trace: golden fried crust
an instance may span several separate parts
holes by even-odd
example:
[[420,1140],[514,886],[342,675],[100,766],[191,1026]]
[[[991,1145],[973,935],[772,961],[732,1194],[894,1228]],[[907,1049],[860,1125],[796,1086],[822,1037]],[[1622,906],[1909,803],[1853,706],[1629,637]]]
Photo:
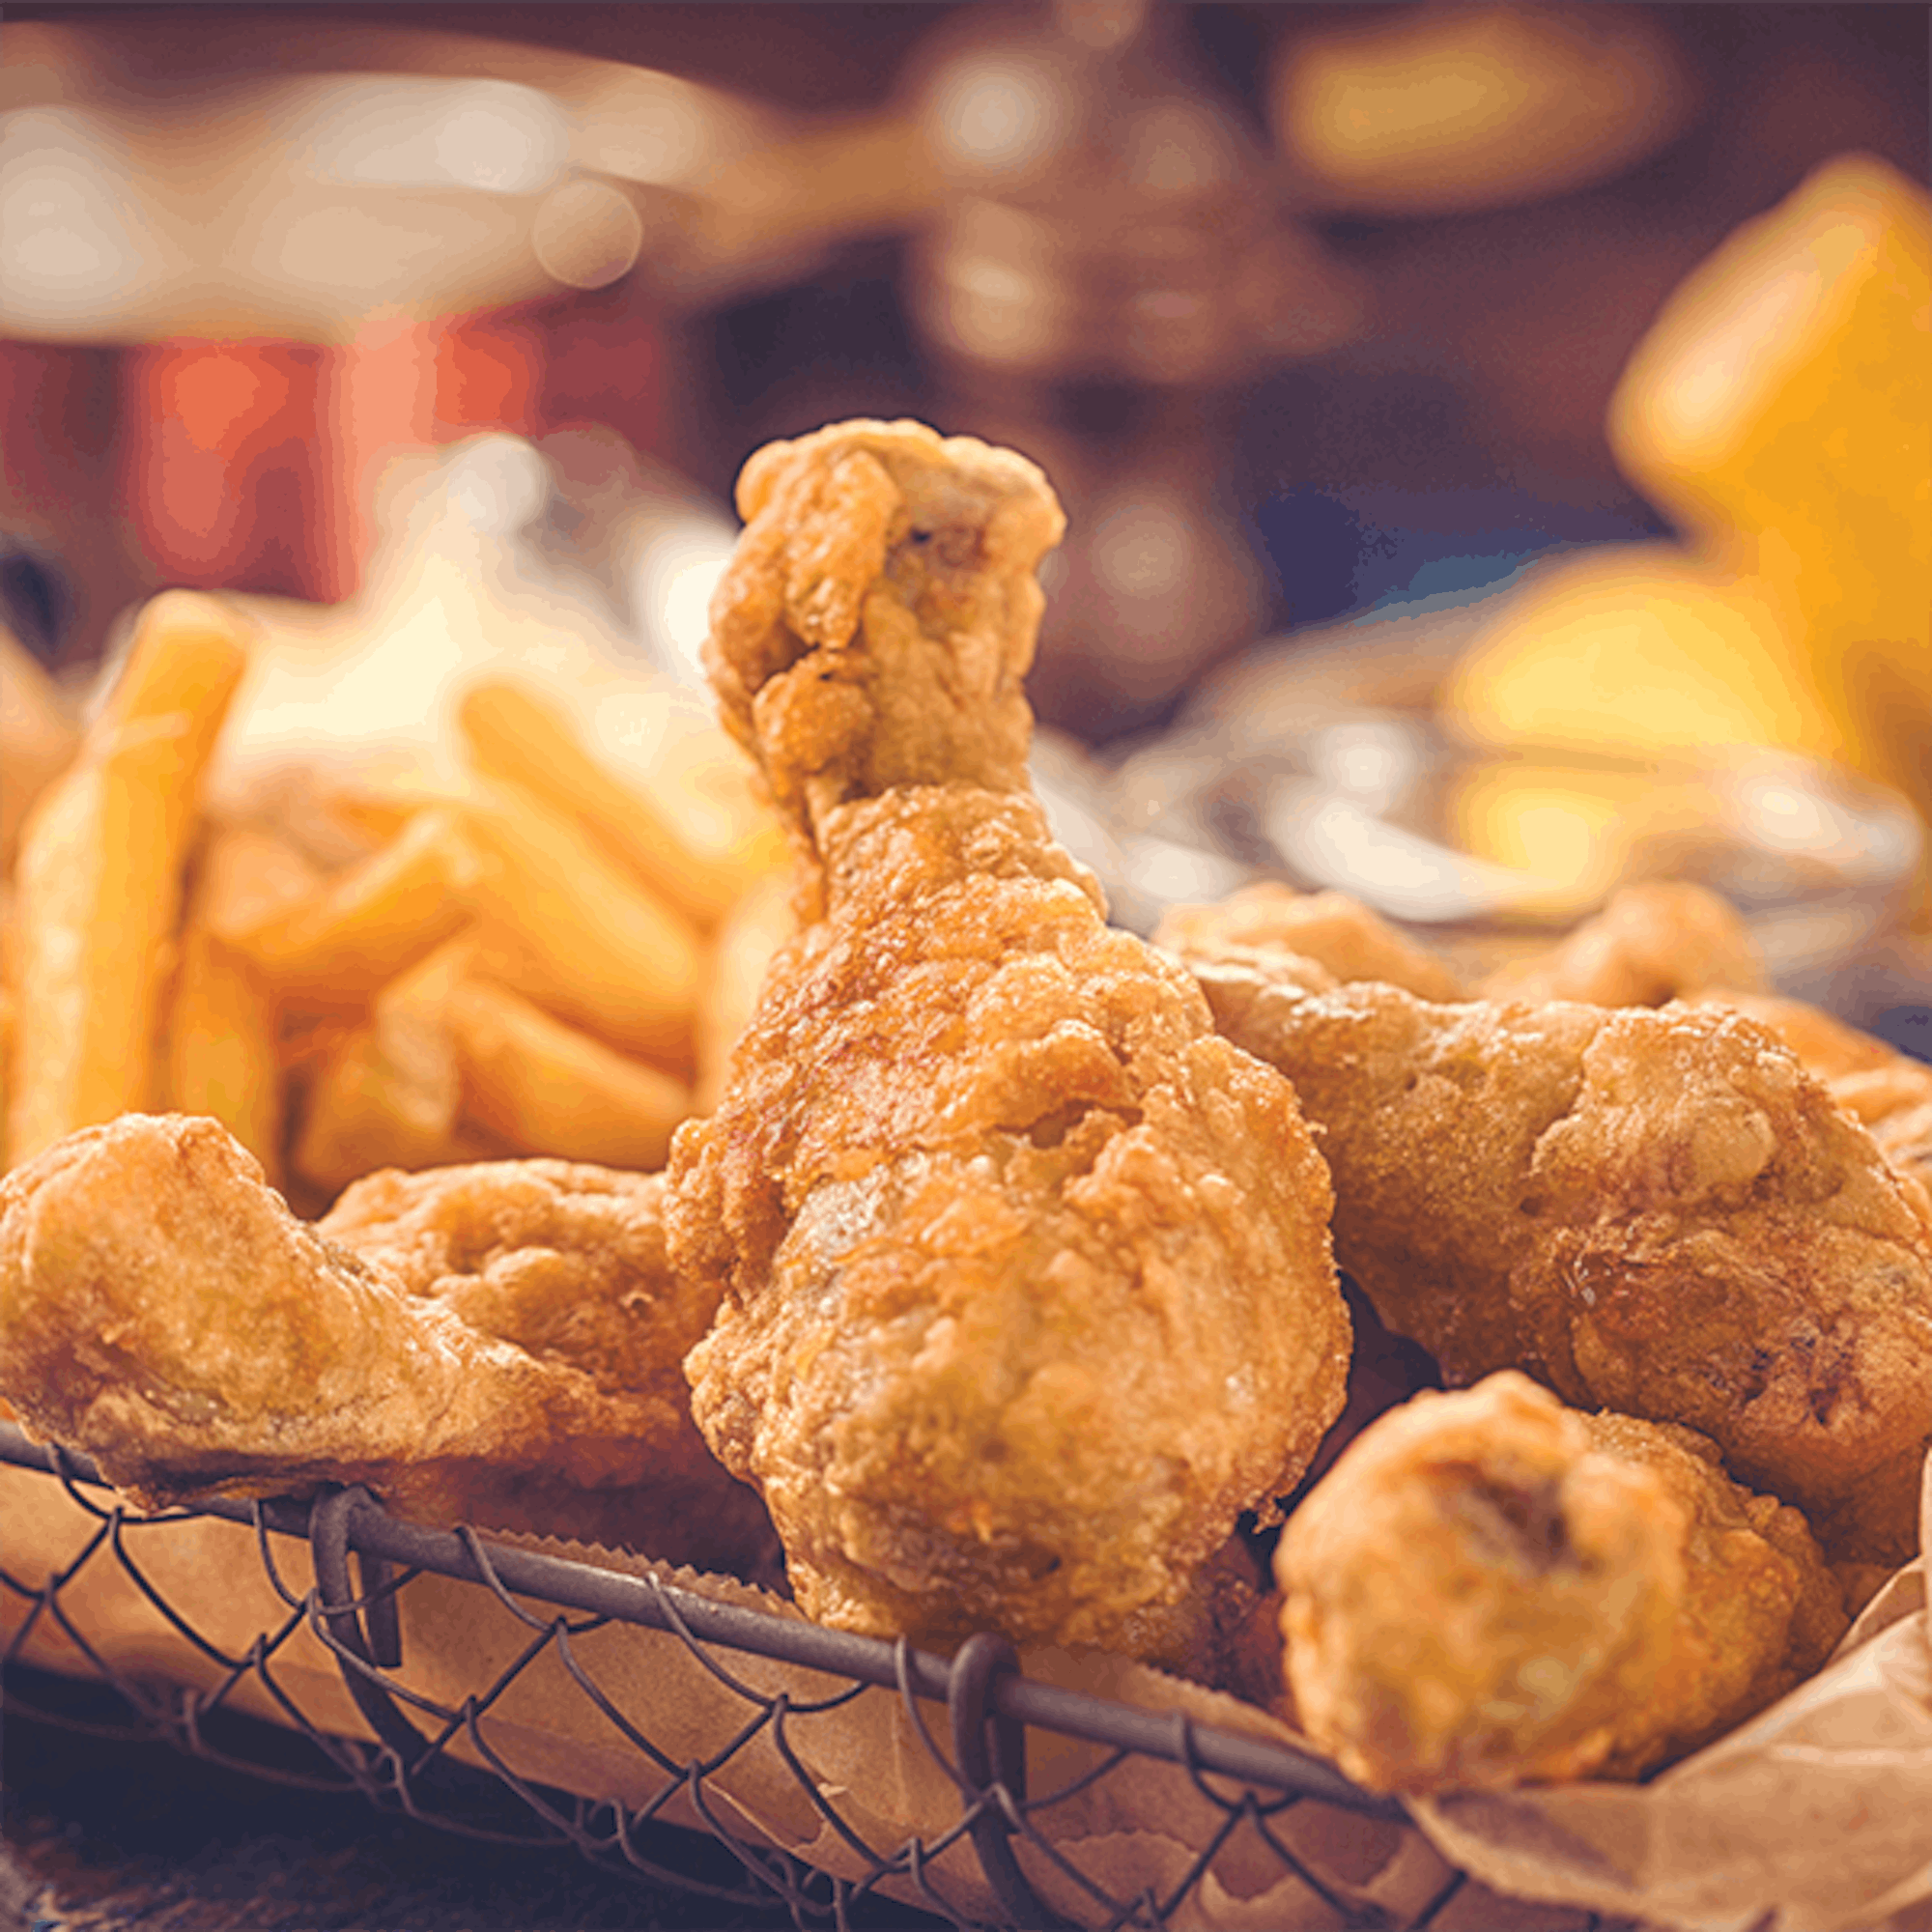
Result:
[[1504,1373],[1460,1395],[1421,1394],[1377,1420],[1346,1451],[1291,1518],[1276,1554],[1289,1683],[1302,1725],[1352,1776],[1376,1789],[1418,1792],[1581,1777],[1634,1742],[1634,1730],[1669,1720],[1658,1706],[1686,1596],[1687,1509],[1652,1470],[1594,1452],[1586,1421],[1522,1377]]
[[1392,1326],[1428,1346],[1455,1381],[1520,1365],[1576,1402],[1690,1425],[1714,1438],[1738,1478],[1803,1507],[1834,1559],[1896,1564],[1912,1554],[1917,1469],[1932,1429],[1932,1243],[1912,1193],[1866,1134],[1765,1028],[1727,1009],[1690,1008],[1606,1009],[1571,1004],[1430,1006],[1389,987],[1363,984],[1310,995],[1293,971],[1255,956],[1193,963],[1224,1032],[1291,1076],[1334,1174],[1337,1254]]
[[1755,1494],[1727,1477],[1716,1445],[1693,1431],[1604,1411],[1584,1417],[1593,1453],[1651,1472],[1682,1509],[1688,1525],[1682,1550],[1686,1587],[1665,1664],[1647,1709],[1627,1713],[1605,1774],[1634,1776],[1711,1741],[1795,1687],[1823,1664],[1848,1627],[1843,1595],[1801,1512],[1771,1495]]
[[1123,1642],[1133,1614],[1176,1598],[1246,1509],[1291,1489],[1343,1402],[1350,1329],[1327,1253],[1327,1179],[1285,1082],[1216,1037],[1186,975],[1128,935],[1108,929],[1030,800],[934,787],[851,807],[830,827],[831,914],[779,956],[717,1115],[681,1130],[672,1152],[671,1252],[725,1293],[717,1327],[688,1359],[699,1427],[730,1468],[758,1482],[781,1528],[799,1599],[815,1617],[851,1628],[940,1637],[988,1626],[1037,1640]]
[[[1512,1276],[1511,1294],[1556,1386],[1571,1398],[1690,1426],[1714,1437],[1738,1477],[1802,1507],[1836,1541],[1835,1514],[1903,1452],[1909,1463],[1932,1435],[1932,1242],[1900,1183],[1868,1137],[1764,1028],[1728,1011],[1674,1007],[1611,1013],[1585,1051],[1578,1104],[1542,1139],[1529,1179],[1538,1230]],[[1839,1557],[1903,1562],[1912,1554],[1912,1484],[1897,1493],[1897,1524],[1883,1548],[1835,1547]]]
[[1697,994],[1694,1003],[1727,1008],[1744,1013],[1769,1027],[1827,1087],[1836,1103],[1864,1126],[1894,1170],[1925,1190],[1921,1212],[1932,1228],[1932,1067],[1804,1003],[1790,999],[1723,988]]
[[1293,1517],[1277,1554],[1288,1672],[1301,1722],[1352,1775],[1378,1788],[1419,1792],[1644,1773],[1727,1731],[1819,1667],[1846,1627],[1837,1588],[1799,1513],[1726,1477],[1714,1446],[1692,1432],[1611,1414],[1581,1416],[1520,1375],[1505,1371],[1458,1395],[1422,1394],[1370,1425]]
[[[74,1134],[0,1181],[0,1387],[34,1429],[93,1456],[114,1484],[148,1507],[207,1495],[302,1492],[324,1482],[365,1483],[403,1514],[629,1541],[654,1554],[697,1561],[753,1561],[765,1536],[755,1497],[726,1477],[697,1438],[671,1372],[695,1323],[663,1266],[657,1191],[597,1170],[546,1161],[371,1178],[338,1207],[333,1238],[296,1220],[246,1151],[211,1120],[132,1115]],[[619,1340],[621,1325],[646,1326],[659,1309],[672,1311],[662,1344]],[[573,1315],[537,1305],[551,1293],[581,1293],[593,1303]],[[617,1367],[595,1361],[608,1341]]]
[[1427,1005],[1390,986],[1367,983],[1310,993],[1303,961],[1255,952],[1189,963],[1228,1037],[1290,1075],[1306,1118],[1319,1123],[1337,1196],[1337,1254],[1392,1328],[1421,1342],[1459,1379],[1522,1361],[1525,1337],[1507,1287],[1530,1219],[1520,1207],[1538,1143],[1574,1103],[1581,1083],[1580,1052],[1605,1016],[1581,1007],[1505,1008]]
[[1004,791],[1026,791],[1032,720],[1023,693],[1043,603],[1034,569],[1062,534],[1065,521],[1044,476],[1023,458],[965,437],[945,439],[920,423],[853,421],[760,449],[744,468],[736,497],[747,526],[713,601],[705,662],[726,725],[753,754],[800,838],[807,910],[816,910],[812,829],[831,807],[897,786],[947,781]]
[[1688,882],[1647,881],[1617,891],[1602,913],[1580,924],[1548,952],[1498,970],[1479,989],[1487,999],[1505,1001],[1572,1001],[1601,1006],[1659,1005],[1717,986],[1758,992],[1767,985],[1760,954],[1743,921],[1727,901],[1706,889]]
[[1273,1600],[1263,1562],[1239,1536],[1230,1538],[1194,1577],[1179,1602],[1138,1613],[1127,1623],[1124,1648],[1135,1657],[1157,1667],[1264,1705],[1279,1691],[1280,1647],[1278,1637],[1272,1642],[1272,1660],[1257,1680],[1252,1627]]
[[684,1397],[681,1356],[706,1330],[715,1308],[670,1270],[665,1254],[662,1178],[553,1159],[530,1159],[448,1167],[416,1173],[386,1169],[355,1181],[315,1226],[317,1235],[378,1265],[403,1293],[440,1301],[478,1333],[514,1344],[537,1358],[582,1372],[603,1391]]
[[1276,881],[1262,881],[1240,889],[1219,903],[1170,907],[1153,934],[1153,944],[1179,953],[1221,953],[1231,948],[1259,948],[1290,952],[1319,962],[1340,982],[1378,980],[1429,1000],[1442,1002],[1463,999],[1466,990],[1446,963],[1404,935],[1370,908],[1339,891],[1305,895]]
[[791,815],[814,881],[803,931],[776,957],[714,1118],[686,1125],[673,1143],[668,1225],[673,1263],[723,1300],[715,1330],[688,1357],[696,1416],[720,1457],[766,1494],[801,1604],[823,1622],[940,1641],[989,1626],[1022,1639],[1134,1645],[1225,1543],[1237,1514],[1289,1490],[1343,1402],[1350,1328],[1327,1249],[1327,1178],[1284,1081],[1218,1037],[1188,975],[1128,935],[1107,929],[1096,883],[1057,845],[1025,784],[1030,719],[1020,688],[1041,602],[1030,572],[1062,523],[1045,482],[1022,460],[913,426],[856,423],[760,453],[739,488],[749,525],[715,606],[710,666],[724,706]]

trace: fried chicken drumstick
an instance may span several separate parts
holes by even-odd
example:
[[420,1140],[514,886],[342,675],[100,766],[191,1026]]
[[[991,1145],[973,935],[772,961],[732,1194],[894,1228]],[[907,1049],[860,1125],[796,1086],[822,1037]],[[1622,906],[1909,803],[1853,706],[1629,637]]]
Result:
[[1332,984],[1332,975],[1290,954],[1235,949],[1190,961],[1225,1032],[1291,1077],[1333,1172],[1337,1255],[1392,1328],[1428,1347],[1453,1383],[1520,1366],[1575,1404],[1687,1425],[1714,1438],[1737,1478],[1803,1508],[1833,1560],[1896,1565],[1914,1554],[1918,1474],[1932,1431],[1932,1225],[1921,1187],[1890,1168],[1872,1138],[1768,1029],[1726,1008],[1427,1003],[1385,983]]
[[1098,886],[1051,837],[1026,783],[1030,715],[1021,690],[1043,601],[1033,571],[1064,525],[1045,479],[1022,458],[918,426],[857,422],[760,451],[738,484],[746,528],[713,607],[708,665],[724,714],[790,819],[803,858],[803,930],[776,959],[715,1116],[679,1130],[669,1166],[671,1259],[723,1302],[714,1331],[688,1358],[696,1416],[720,1459],[764,1492],[803,1607],[827,1624],[942,1641],[988,1626],[1017,1638],[1133,1646],[1146,1613],[1179,1601],[1244,1511],[1289,1492],[1343,1402],[1350,1336],[1328,1247],[1329,1185],[1286,1082],[1220,1038],[1189,976],[1129,935],[1107,928]]
[[1822,1663],[1846,1626],[1838,1592],[1799,1512],[1730,1482],[1708,1440],[1688,1430],[1568,1409],[1524,1377],[1505,1371],[1460,1394],[1422,1394],[1369,1425],[1292,1517],[1277,1552],[1288,1677],[1301,1722],[1351,1776],[1374,1788],[1416,1793],[1604,1776],[1634,1776],[1723,1733],[1789,1690]]
[[324,1482],[365,1483],[402,1515],[627,1543],[648,1554],[747,1572],[757,1569],[772,1536],[755,1495],[716,1464],[692,1425],[679,1362],[710,1316],[665,1264],[660,1179],[559,1161],[518,1161],[368,1177],[314,1228],[294,1218],[251,1156],[213,1120],[131,1115],[74,1133],[0,1181],[0,1388],[33,1430],[92,1455],[113,1484],[149,1508],[213,1494],[265,1495],[304,1492]]

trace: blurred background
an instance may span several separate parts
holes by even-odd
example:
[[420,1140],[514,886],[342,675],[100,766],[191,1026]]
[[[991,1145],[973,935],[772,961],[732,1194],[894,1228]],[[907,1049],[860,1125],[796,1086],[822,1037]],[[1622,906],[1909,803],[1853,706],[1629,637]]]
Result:
[[[1603,840],[1666,761],[1734,743],[1829,762],[1773,772],[1784,844],[1732,810],[1731,856],[1656,854],[1766,908],[1828,887],[1838,926],[1799,946],[1787,980],[1877,1011],[1912,978],[1894,958],[1863,991],[1820,973],[1924,916],[1922,818],[1932,808],[1926,334],[1927,16],[1922,6],[1311,6],[976,0],[960,5],[7,7],[0,78],[0,595],[8,627],[58,679],[83,676],[136,601],[165,583],[246,591],[316,667],[344,637],[396,629],[432,553],[477,583],[477,638],[512,609],[688,676],[731,531],[730,480],[757,444],[843,414],[910,415],[1015,445],[1045,466],[1070,510],[1032,691],[1048,734],[1040,768],[1128,916],[1264,868],[1332,882],[1282,829],[1281,768],[1302,783],[1316,715],[1423,717],[1454,742],[1403,752],[1416,771],[1532,744],[1544,761],[1527,792],[1435,785],[1428,832],[1476,858],[1596,891],[1643,839]],[[1451,925],[1496,910],[1462,874],[1383,909]],[[1582,784],[1552,770],[1605,746],[1637,775]],[[1391,814],[1387,743],[1363,765],[1366,810]]]

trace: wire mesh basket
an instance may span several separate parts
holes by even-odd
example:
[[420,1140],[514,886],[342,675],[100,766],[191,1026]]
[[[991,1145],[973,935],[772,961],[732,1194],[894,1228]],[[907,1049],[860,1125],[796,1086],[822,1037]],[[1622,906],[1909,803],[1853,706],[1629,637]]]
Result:
[[[1246,1922],[1463,1932],[1487,1925],[1486,1893],[1429,1851],[1393,1802],[1354,1787],[1329,1765],[1270,1740],[1029,1676],[1005,1638],[975,1635],[952,1659],[711,1598],[643,1567],[628,1575],[460,1528],[440,1532],[393,1519],[361,1489],[332,1489],[312,1502],[229,1500],[145,1517],[117,1502],[88,1461],[0,1423],[0,1461],[17,1465],[77,1512],[71,1548],[44,1575],[25,1575],[13,1552],[0,1570],[6,1662],[44,1662],[109,1687],[126,1706],[129,1730],[232,1765],[224,1714],[267,1714],[313,1746],[315,1770],[273,1773],[323,1789],[358,1791],[378,1805],[475,1838],[574,1848],[602,1867],[734,1905],[786,1908],[798,1927],[844,1927],[863,1899],[888,1897],[959,1928],[1156,1927]],[[1062,1825],[1121,1777],[1171,1779],[1173,1804],[1197,1813],[1185,1863],[1125,1886],[1119,1857],[1094,1861]],[[888,1765],[868,1743],[877,1776],[943,1781],[952,1801],[931,1828],[891,1838],[859,1776],[831,1776],[806,1729],[840,1724],[868,1698],[923,1762]],[[509,1707],[539,1674],[545,1702],[579,1698],[636,1767],[614,1793],[595,1782],[609,1756],[583,1752],[561,1779],[533,1776],[512,1742],[523,1733]],[[183,1605],[180,1563],[157,1560],[187,1526],[213,1521],[250,1548],[274,1608],[245,1641],[205,1607],[255,1583],[235,1574]],[[425,1690],[406,1666],[412,1594],[430,1591],[442,1622],[492,1615],[515,1640],[473,1648],[474,1682]],[[619,1626],[659,1634],[711,1691],[705,1736],[648,1693],[674,1675],[662,1664],[619,1686],[594,1653],[599,1634]],[[789,1775],[796,1810],[789,1847],[745,1797],[747,1763]],[[90,1624],[106,1583],[152,1620],[154,1641],[116,1650]],[[662,1861],[663,1822],[706,1834],[730,1857],[703,1877]],[[1404,1841],[1403,1856],[1349,1862],[1310,1854],[1339,1830]],[[302,1645],[319,1645],[346,1703],[297,1659]],[[1605,1932],[1628,1921],[1559,1911],[1563,1932]],[[1243,1918],[1229,1906],[1244,1899],[1270,1917]]]

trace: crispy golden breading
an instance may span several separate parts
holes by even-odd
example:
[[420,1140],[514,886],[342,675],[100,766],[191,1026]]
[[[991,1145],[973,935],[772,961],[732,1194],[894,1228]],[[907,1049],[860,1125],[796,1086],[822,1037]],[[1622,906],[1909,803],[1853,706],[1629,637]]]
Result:
[[[1236,1694],[1248,1694],[1253,1664],[1248,1654],[1249,1633],[1254,1620],[1273,1599],[1263,1561],[1238,1535],[1231,1538],[1194,1576],[1179,1602],[1135,1613],[1125,1624],[1122,1638],[1115,1647],[1153,1666]],[[1279,1677],[1279,1638],[1274,1672]]]
[[1932,1067],[1803,1002],[1776,996],[1719,989],[1696,994],[1693,1004],[1722,1007],[1745,1013],[1773,1030],[1828,1089],[1836,1102],[1865,1127],[1893,1168],[1927,1189],[1928,1214],[1932,1214]]
[[1601,914],[1580,923],[1550,951],[1494,972],[1480,989],[1485,998],[1514,1001],[1572,1001],[1600,1006],[1656,1006],[1717,986],[1760,991],[1767,983],[1760,955],[1741,918],[1727,901],[1709,890],[1688,882],[1646,881],[1618,890]]
[[1155,945],[1179,953],[1219,952],[1228,948],[1258,948],[1290,952],[1318,962],[1339,982],[1377,980],[1394,984],[1426,999],[1450,1002],[1466,996],[1466,990],[1448,964],[1399,931],[1369,907],[1340,892],[1305,894],[1273,880],[1241,888],[1218,903],[1169,907],[1152,935]]
[[726,1465],[759,1484],[778,1524],[800,1603],[821,1622],[937,1641],[988,1626],[1024,1640],[1129,1644],[1137,1618],[1179,1600],[1246,1510],[1290,1490],[1342,1404],[1350,1329],[1327,1252],[1327,1179],[1285,1081],[1220,1039],[1186,973],[1104,921],[1098,887],[1053,839],[1025,781],[1028,713],[1021,688],[1042,602],[1032,571],[1063,522],[1040,473],[1019,458],[909,424],[857,424],[761,451],[739,487],[748,526],[714,605],[710,663],[728,722],[755,753],[807,858],[803,929],[776,958],[716,1114],[678,1132],[668,1216],[672,1261],[723,1298],[717,1326],[687,1361],[699,1424]]
[[[1695,884],[1650,882],[1619,891],[1602,915],[1584,923],[1548,952],[1492,975],[1482,988],[1485,997],[1502,1000],[1571,1000],[1601,1006],[1660,1005],[1673,998],[1743,1011],[1772,1029],[1866,1129],[1895,1169],[1925,1186],[1932,1203],[1932,1068],[1811,1006],[1769,993],[1760,955],[1742,920],[1726,901]],[[1219,938],[1326,956],[1290,935],[1210,928],[1191,943],[1175,941],[1178,951],[1216,951]],[[1453,998],[1397,979],[1424,998]],[[1343,980],[1371,976],[1337,970]]]
[[1715,1438],[1737,1477],[1804,1508],[1833,1559],[1897,1564],[1913,1554],[1918,1470],[1932,1428],[1932,1236],[1919,1190],[1891,1171],[1870,1137],[1766,1028],[1725,1009],[1686,1006],[1611,1009],[1567,1003],[1431,1005],[1378,983],[1310,992],[1302,962],[1249,954],[1191,962],[1228,1037],[1290,1075],[1333,1172],[1337,1255],[1392,1327],[1428,1347],[1456,1383],[1502,1367],[1522,1367],[1574,1402],[1688,1425]]
[[71,1135],[0,1182],[0,1389],[35,1430],[93,1456],[115,1485],[147,1507],[207,1495],[302,1492],[324,1482],[365,1483],[402,1514],[629,1542],[655,1555],[717,1564],[754,1561],[767,1536],[755,1496],[726,1476],[697,1439],[678,1379],[678,1356],[710,1313],[665,1266],[658,1181],[548,1160],[374,1177],[351,1191],[323,1230],[297,1221],[239,1143],[211,1119],[132,1115]]
[[1022,690],[1045,602],[1034,569],[1064,533],[1065,518],[1042,474],[1023,458],[967,438],[941,439],[920,424],[854,422],[759,449],[743,468],[735,497],[747,525],[713,607],[704,663],[725,725],[753,756],[792,832],[801,869],[802,917],[823,911],[819,822],[838,805],[933,782],[1026,795],[1033,719]]
[[1822,1663],[1846,1625],[1836,1587],[1798,1512],[1731,1482],[1709,1442],[1692,1433],[1614,1415],[1581,1416],[1521,1376],[1505,1372],[1457,1395],[1422,1394],[1371,1425],[1292,1517],[1277,1553],[1289,1678],[1300,1722],[1360,1782],[1411,1793],[1605,1776],[1633,1776],[1696,1747],[1771,1702]]

